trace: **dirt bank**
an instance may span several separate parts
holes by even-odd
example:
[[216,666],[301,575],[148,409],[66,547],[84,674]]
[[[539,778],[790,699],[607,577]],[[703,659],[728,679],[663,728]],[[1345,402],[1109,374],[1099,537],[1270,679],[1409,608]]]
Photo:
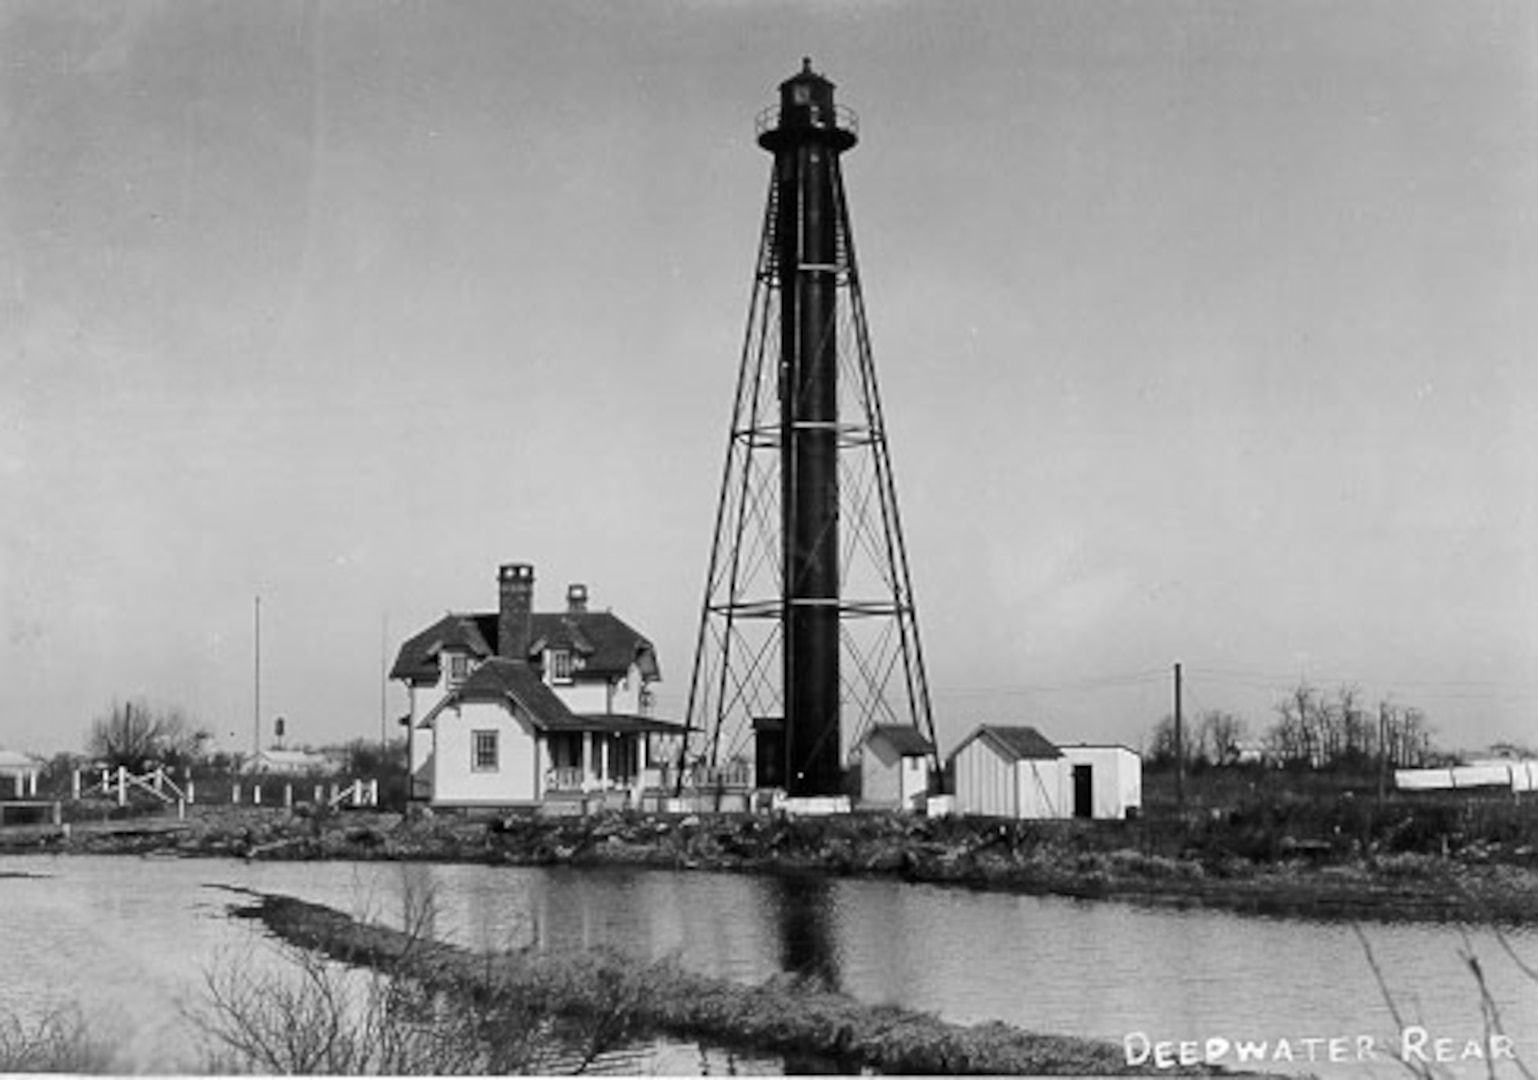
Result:
[[435,990],[482,999],[502,996],[537,1004],[551,1016],[594,1018],[630,1035],[665,1034],[767,1052],[810,1055],[851,1074],[870,1068],[884,1073],[971,1074],[1133,1075],[1121,1047],[1110,1043],[1029,1033],[998,1022],[969,1028],[893,1006],[871,1006],[805,981],[778,979],[753,987],[690,973],[670,963],[645,965],[611,953],[477,953],[355,920],[335,910],[281,895],[249,894],[250,900],[233,913],[260,920],[280,940],[350,963],[421,981]]

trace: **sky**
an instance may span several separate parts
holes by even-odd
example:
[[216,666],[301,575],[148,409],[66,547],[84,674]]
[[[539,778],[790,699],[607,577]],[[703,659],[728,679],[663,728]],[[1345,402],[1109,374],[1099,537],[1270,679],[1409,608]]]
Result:
[[1538,11],[1524,0],[1027,0],[847,3],[242,0],[0,0],[0,746],[43,753],[81,749],[92,718],[129,696],[181,707],[231,750],[251,745],[260,597],[260,717],[313,744],[376,736],[406,701],[381,675],[401,640],[449,610],[492,610],[499,563],[533,563],[539,608],[557,608],[574,581],[657,643],[662,715],[682,716],[770,162],[753,141],[753,118],[808,55],[860,117],[861,140],[843,166],[942,750],[982,721],[1032,723],[1057,740],[1139,744],[1171,704],[1172,665],[1183,664],[1185,709],[1236,711],[1257,734],[1299,681],[1422,708],[1444,747],[1538,742]]

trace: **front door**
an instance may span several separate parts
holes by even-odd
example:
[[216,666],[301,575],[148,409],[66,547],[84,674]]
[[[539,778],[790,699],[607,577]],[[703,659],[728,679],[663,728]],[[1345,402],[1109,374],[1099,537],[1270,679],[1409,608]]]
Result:
[[1073,767],[1074,813],[1075,818],[1093,818],[1093,773],[1091,764],[1077,764]]

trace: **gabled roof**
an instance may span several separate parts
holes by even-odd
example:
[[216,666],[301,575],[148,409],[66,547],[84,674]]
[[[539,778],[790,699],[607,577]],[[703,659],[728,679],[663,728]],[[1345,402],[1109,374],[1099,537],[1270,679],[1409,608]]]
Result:
[[[583,665],[572,673],[575,680],[622,678],[633,664],[638,664],[643,681],[655,681],[661,678],[653,644],[610,611],[537,613],[531,615],[530,660],[546,649],[568,649],[582,657]],[[438,681],[440,653],[458,650],[480,660],[496,654],[498,614],[494,613],[451,613],[402,643],[389,677],[419,684]]]
[[883,741],[899,756],[928,756],[934,753],[934,745],[914,727],[909,725],[873,725],[863,741],[867,743],[878,740]]
[[652,643],[610,611],[535,613],[532,618],[531,638],[536,644],[541,638],[551,643],[548,648],[570,648],[583,657],[583,667],[573,672],[573,678],[623,676],[632,664],[639,664],[642,678],[647,681],[659,679],[660,675]]
[[682,734],[686,729],[678,723],[627,714],[574,714],[528,663],[493,657],[484,662],[425,716],[418,726],[431,728],[443,711],[464,702],[492,702],[515,708],[540,732],[604,732],[612,734],[634,734],[647,733]]
[[496,636],[496,619],[493,615],[487,625],[481,615],[450,613],[403,643],[390,672],[390,678],[420,683],[437,681],[439,670],[439,655],[447,651],[462,652],[480,659],[493,655]]
[[963,741],[951,755],[953,757],[973,741],[981,738],[987,741],[1009,760],[1014,761],[1029,759],[1056,759],[1062,757],[1061,751],[1034,727],[1024,726],[981,725]]
[[543,681],[538,673],[526,662],[490,656],[454,690],[425,715],[419,726],[429,727],[443,710],[464,702],[495,702],[516,708],[539,730],[557,730],[574,728],[577,719],[558,696]]

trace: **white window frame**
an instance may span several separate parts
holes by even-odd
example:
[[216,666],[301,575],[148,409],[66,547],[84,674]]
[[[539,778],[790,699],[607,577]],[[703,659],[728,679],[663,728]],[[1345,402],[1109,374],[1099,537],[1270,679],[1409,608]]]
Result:
[[575,670],[575,662],[572,651],[564,649],[550,650],[550,660],[551,682],[555,684],[568,685],[572,683]]
[[[494,773],[500,771],[500,732],[494,729],[478,729],[471,732],[471,771],[478,773]],[[488,748],[490,763],[486,762]]]

